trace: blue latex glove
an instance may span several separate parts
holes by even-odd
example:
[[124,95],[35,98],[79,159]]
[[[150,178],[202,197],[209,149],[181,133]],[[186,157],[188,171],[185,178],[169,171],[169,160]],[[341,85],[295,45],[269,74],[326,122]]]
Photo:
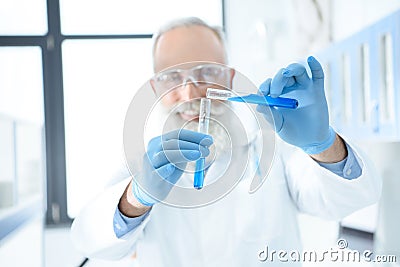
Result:
[[210,153],[208,148],[213,142],[212,136],[201,133],[183,129],[176,130],[154,138],[149,141],[147,152],[144,156],[143,161],[143,167],[142,172],[138,174],[132,181],[132,191],[137,200],[144,205],[151,206],[164,199],[181,176],[188,162],[197,160],[201,157],[206,157]]
[[260,87],[261,94],[277,97],[284,94],[284,97],[294,98],[299,101],[299,107],[296,109],[290,109],[271,107],[271,114],[268,107],[260,105],[256,108],[258,112],[263,113],[268,122],[273,125],[278,135],[286,142],[299,147],[309,154],[318,154],[330,147],[334,142],[336,134],[329,125],[329,118],[327,104],[324,91],[324,75],[323,70],[320,64],[314,57],[310,56],[307,61],[311,71],[312,79],[308,75],[306,69],[303,65],[296,63],[292,64],[278,72],[273,79],[267,79]]

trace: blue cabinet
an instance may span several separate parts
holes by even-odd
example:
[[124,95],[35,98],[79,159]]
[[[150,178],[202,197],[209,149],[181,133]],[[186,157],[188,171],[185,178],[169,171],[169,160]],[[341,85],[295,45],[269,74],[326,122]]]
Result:
[[324,66],[326,75],[326,92],[329,106],[331,123],[338,132],[350,137],[365,140],[400,141],[400,14],[400,10],[342,41],[333,44],[316,55]]

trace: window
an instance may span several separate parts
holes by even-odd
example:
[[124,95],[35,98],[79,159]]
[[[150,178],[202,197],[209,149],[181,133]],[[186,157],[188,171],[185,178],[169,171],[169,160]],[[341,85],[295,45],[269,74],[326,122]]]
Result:
[[47,19],[46,0],[0,0],[0,35],[43,35],[47,33]]
[[61,11],[62,33],[66,35],[74,34],[79,35],[86,34],[90,35],[101,34],[147,34],[152,33],[157,30],[160,25],[166,21],[174,18],[186,16],[196,16],[201,18],[213,25],[218,25],[222,26],[222,0],[205,0],[201,1],[191,0],[171,0],[167,1],[157,0],[116,0],[112,1],[108,0],[87,0],[83,1],[77,0],[61,0],[60,5]]
[[8,115],[18,119],[31,121],[41,125],[44,123],[43,108],[42,54],[40,47],[31,47],[0,47],[0,113]]
[[122,136],[123,125],[127,108],[137,89],[141,87],[152,74],[151,39],[131,39],[117,40],[69,40],[64,42],[62,47],[63,57],[64,85],[64,104],[66,143],[67,187],[68,213],[70,217],[75,217],[80,208],[106,185],[123,163]]
[[9,208],[23,203],[41,194],[43,190],[44,161],[43,154],[43,128],[44,124],[43,107],[42,57],[41,49],[37,47],[0,47],[0,162],[0,208]]

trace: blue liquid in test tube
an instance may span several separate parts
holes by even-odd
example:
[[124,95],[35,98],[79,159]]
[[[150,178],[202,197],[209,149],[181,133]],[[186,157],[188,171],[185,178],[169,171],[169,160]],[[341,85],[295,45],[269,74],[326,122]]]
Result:
[[[199,118],[198,131],[202,133],[208,134],[209,122],[210,113],[211,105],[211,100],[206,98],[201,98],[200,107]],[[202,157],[196,161],[195,171],[194,176],[194,188],[198,189],[202,189],[204,183],[205,171],[205,159],[206,158]]]
[[295,99],[280,97],[275,98],[265,95],[251,94],[247,92],[233,91],[227,90],[223,90],[212,88],[207,88],[207,98],[211,99],[224,100],[253,104],[265,105],[270,106],[283,108],[294,109],[298,108],[298,101]]

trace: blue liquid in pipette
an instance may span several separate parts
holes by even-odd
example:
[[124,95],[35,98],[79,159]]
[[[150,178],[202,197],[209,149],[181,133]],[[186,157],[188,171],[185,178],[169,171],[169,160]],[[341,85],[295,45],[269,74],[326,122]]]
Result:
[[294,109],[298,107],[298,101],[295,99],[279,97],[275,98],[269,96],[265,96],[254,94],[249,94],[249,95],[233,97],[228,98],[227,100],[231,101],[247,103],[265,105],[280,107]]
[[204,170],[205,162],[205,158],[202,157],[196,161],[195,171],[194,178],[194,188],[198,189],[202,189],[204,181],[205,172]]

